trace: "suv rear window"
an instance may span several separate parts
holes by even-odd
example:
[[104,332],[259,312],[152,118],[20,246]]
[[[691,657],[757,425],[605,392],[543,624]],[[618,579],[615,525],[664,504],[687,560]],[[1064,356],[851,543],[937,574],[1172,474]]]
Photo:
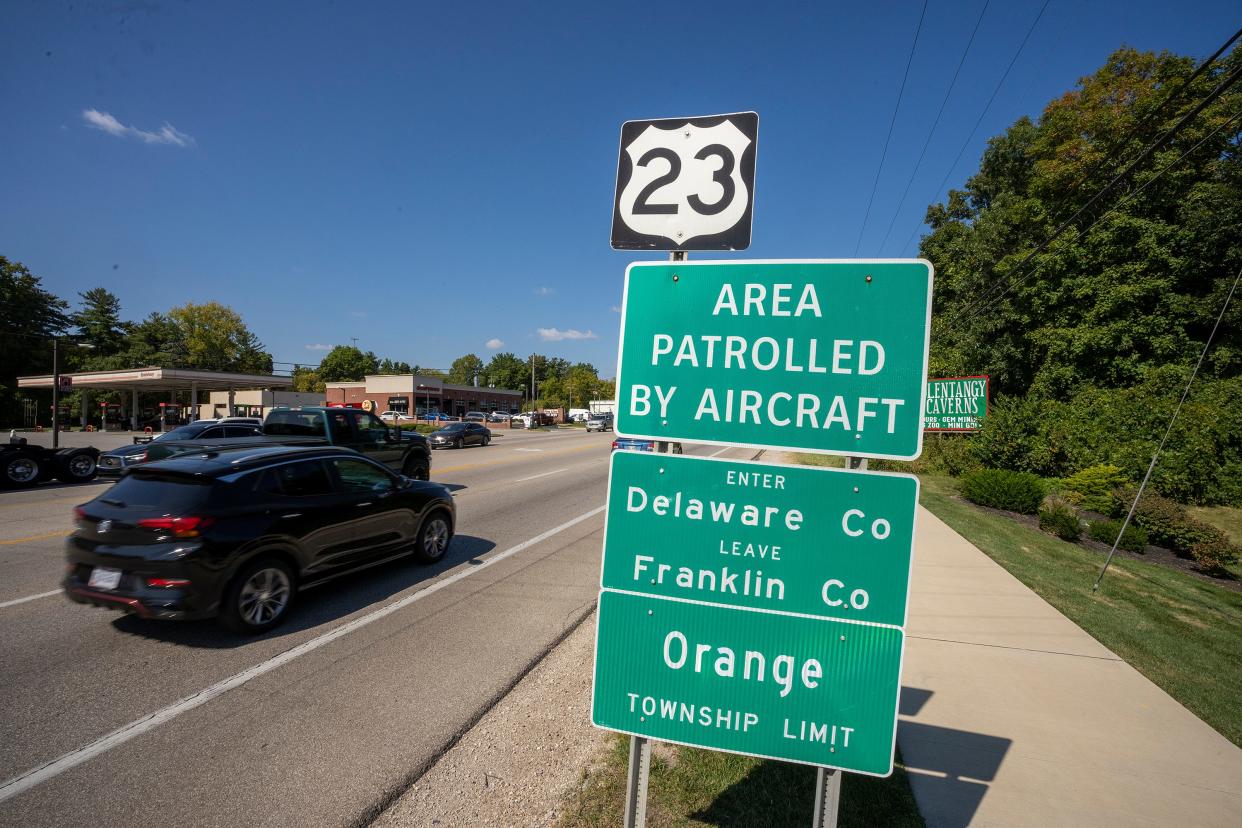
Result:
[[269,414],[264,424],[264,432],[268,435],[326,437],[323,417],[320,412],[304,412],[288,410],[289,411],[274,411]]
[[155,508],[172,513],[197,508],[205,502],[211,491],[210,481],[167,476],[129,474],[123,477],[99,499],[107,505],[118,505],[128,508]]

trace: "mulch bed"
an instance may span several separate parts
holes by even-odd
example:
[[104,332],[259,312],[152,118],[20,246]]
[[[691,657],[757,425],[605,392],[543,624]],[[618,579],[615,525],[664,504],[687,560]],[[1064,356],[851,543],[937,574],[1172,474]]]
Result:
[[[1181,557],[1171,550],[1149,544],[1143,553],[1136,553],[1118,548],[1116,556],[1154,564],[1182,572],[1209,583],[1237,592],[1242,592],[1242,581],[1231,573],[1218,576],[1207,573],[1200,569],[1193,560]],[[1037,516],[1021,514],[980,505],[954,494],[955,499],[976,509],[1002,517],[1040,531]],[[1111,549],[1111,545],[1095,541],[1084,535],[1075,545],[1098,554],[1103,560]],[[1083,516],[1087,522],[1107,519],[1107,517],[1084,511]]]

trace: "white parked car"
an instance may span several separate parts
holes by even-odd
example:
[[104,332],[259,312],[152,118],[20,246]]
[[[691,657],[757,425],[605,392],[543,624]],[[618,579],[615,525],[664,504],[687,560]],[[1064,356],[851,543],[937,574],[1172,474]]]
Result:
[[408,422],[416,422],[416,418],[406,413],[393,411],[385,411],[380,414],[380,418],[385,421],[393,423]]

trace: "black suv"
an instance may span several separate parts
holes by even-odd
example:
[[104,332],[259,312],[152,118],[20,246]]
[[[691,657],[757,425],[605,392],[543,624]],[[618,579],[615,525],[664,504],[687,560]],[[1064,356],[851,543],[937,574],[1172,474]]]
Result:
[[260,633],[284,620],[296,592],[348,572],[410,554],[424,562],[437,562],[446,554],[455,526],[455,506],[447,488],[399,475],[352,450],[330,447],[297,448],[261,446],[213,450],[134,467],[109,490],[75,510],[76,529],[67,541],[67,573],[62,586],[72,601],[128,611],[145,618],[190,619],[217,616],[229,627],[241,633]]

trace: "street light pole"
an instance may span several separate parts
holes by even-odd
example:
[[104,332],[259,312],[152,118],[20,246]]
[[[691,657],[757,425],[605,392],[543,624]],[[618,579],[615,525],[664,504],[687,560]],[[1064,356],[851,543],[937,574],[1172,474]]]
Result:
[[59,394],[60,378],[58,360],[58,345],[59,337],[52,337],[53,345],[53,375],[52,398],[52,447],[55,449],[59,447],[59,432],[60,428],[59,417]]
[[[60,422],[59,415],[59,396],[61,383],[58,358],[58,349],[59,337],[53,336],[53,377],[52,400],[52,448],[59,448],[59,440]],[[89,343],[77,342],[76,347],[94,349],[94,345]]]

